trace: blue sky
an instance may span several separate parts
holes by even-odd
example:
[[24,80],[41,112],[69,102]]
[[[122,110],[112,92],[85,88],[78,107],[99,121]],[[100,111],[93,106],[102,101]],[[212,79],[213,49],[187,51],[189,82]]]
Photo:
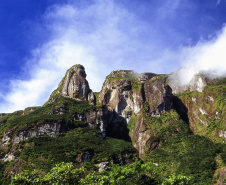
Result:
[[224,75],[226,71],[226,57],[223,50],[226,46],[226,0],[86,0],[41,0],[37,1],[25,0],[8,0],[0,3],[0,112],[11,112],[31,106],[42,105],[48,98],[53,89],[55,89],[69,67],[75,64],[81,64],[85,66],[90,87],[95,91],[100,91],[104,79],[111,71],[119,69],[131,69],[139,72],[170,73],[182,67],[187,69],[181,75],[181,82],[188,82],[193,75],[201,71],[210,71],[217,75]]

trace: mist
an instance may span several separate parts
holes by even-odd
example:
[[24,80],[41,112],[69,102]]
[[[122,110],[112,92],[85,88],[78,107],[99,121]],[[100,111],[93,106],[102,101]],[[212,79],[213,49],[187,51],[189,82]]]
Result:
[[194,76],[201,73],[206,75],[208,78],[213,79],[217,78],[226,77],[226,54],[225,50],[226,42],[226,26],[224,26],[221,31],[217,36],[209,41],[200,41],[196,46],[184,48],[181,51],[178,56],[180,59],[181,63],[181,67],[175,72],[171,74],[170,78],[175,81],[172,83],[179,85],[188,85]]

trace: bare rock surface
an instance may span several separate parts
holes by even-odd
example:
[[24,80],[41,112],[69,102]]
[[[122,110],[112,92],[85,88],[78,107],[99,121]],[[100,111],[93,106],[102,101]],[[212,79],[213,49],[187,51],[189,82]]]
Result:
[[50,101],[51,104],[54,100],[54,96],[57,94],[59,94],[62,96],[76,99],[81,100],[85,100],[89,101],[90,104],[95,104],[96,102],[95,96],[89,86],[89,84],[87,80],[86,79],[86,74],[85,69],[83,65],[78,64],[73,66],[66,72],[65,76],[59,84],[58,87],[52,94],[49,101]]

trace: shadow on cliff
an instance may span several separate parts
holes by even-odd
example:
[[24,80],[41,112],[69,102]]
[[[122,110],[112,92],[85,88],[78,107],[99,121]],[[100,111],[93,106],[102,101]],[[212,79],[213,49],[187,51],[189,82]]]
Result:
[[182,101],[181,99],[175,96],[173,96],[173,109],[175,109],[180,116],[183,121],[189,125],[188,109]]
[[120,139],[131,142],[131,139],[129,135],[129,130],[127,127],[127,123],[126,119],[121,116],[116,112],[113,110],[114,111],[110,111],[105,107],[103,107],[104,113],[102,117],[103,122],[105,127],[106,137],[111,137],[115,138]]

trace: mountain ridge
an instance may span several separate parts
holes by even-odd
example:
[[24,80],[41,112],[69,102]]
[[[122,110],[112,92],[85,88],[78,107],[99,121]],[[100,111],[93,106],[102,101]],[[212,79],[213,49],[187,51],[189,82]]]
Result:
[[[188,155],[193,152],[188,141],[197,143],[193,145],[201,148],[194,155],[204,156],[203,159],[197,159],[202,161],[208,158],[200,144],[199,141],[212,148],[214,152],[208,152],[212,159],[208,161],[215,164],[213,168],[207,172],[203,171],[203,176],[212,181],[215,171],[220,175],[221,168],[216,167],[215,157],[224,156],[225,150],[222,144],[226,141],[225,96],[226,89],[225,78],[212,80],[201,74],[195,76],[189,85],[180,87],[176,86],[169,77],[169,75],[160,75],[152,73],[143,73],[139,74],[131,70],[119,70],[111,72],[106,78],[99,93],[94,93],[90,88],[87,80],[84,66],[79,64],[73,66],[68,70],[56,89],[52,93],[44,105],[39,107],[29,107],[22,111],[18,111],[8,114],[0,113],[0,134],[1,138],[0,145],[1,155],[0,159],[4,164],[8,161],[14,161],[11,172],[17,173],[26,168],[24,165],[18,165],[18,161],[22,161],[29,164],[29,156],[33,161],[33,165],[40,169],[46,169],[44,162],[41,166],[37,163],[43,154],[30,148],[26,149],[25,145],[34,145],[36,149],[40,146],[45,147],[45,143],[41,142],[42,137],[52,137],[56,139],[47,139],[50,146],[55,142],[57,143],[64,141],[66,146],[70,140],[83,143],[84,141],[84,147],[77,144],[72,151],[76,151],[77,146],[80,152],[74,152],[73,159],[69,157],[65,150],[58,159],[54,159],[59,162],[66,160],[72,161],[76,164],[81,164],[85,162],[89,162],[93,165],[97,163],[108,162],[113,161],[113,163],[120,161],[123,163],[131,163],[139,157],[145,161],[153,160],[158,165],[162,164],[168,166],[163,156],[159,156],[159,152],[164,153],[175,166],[171,169],[166,168],[167,173],[162,173],[160,176],[164,177],[178,171],[182,167],[178,162],[185,165],[188,161],[173,157],[169,152],[174,144],[177,143],[179,147],[188,152]],[[94,138],[97,137],[95,142],[100,142],[107,150],[103,150],[91,144],[90,135],[84,135],[85,132],[92,133]],[[193,167],[198,162],[195,159],[188,171],[181,170],[185,174],[194,173],[197,175],[202,172],[193,171]],[[108,150],[115,151],[115,145],[109,146],[108,142],[115,143],[120,152],[117,154],[109,152]],[[45,154],[47,157],[46,162],[50,160],[50,154]],[[197,176],[197,182],[202,182],[201,178]],[[218,176],[219,182],[225,177]],[[83,133],[84,138],[80,137],[79,133]],[[56,157],[57,154],[50,150]],[[51,162],[50,167],[55,163]],[[181,145],[185,142],[186,146]],[[43,149],[39,150],[45,153]]]

